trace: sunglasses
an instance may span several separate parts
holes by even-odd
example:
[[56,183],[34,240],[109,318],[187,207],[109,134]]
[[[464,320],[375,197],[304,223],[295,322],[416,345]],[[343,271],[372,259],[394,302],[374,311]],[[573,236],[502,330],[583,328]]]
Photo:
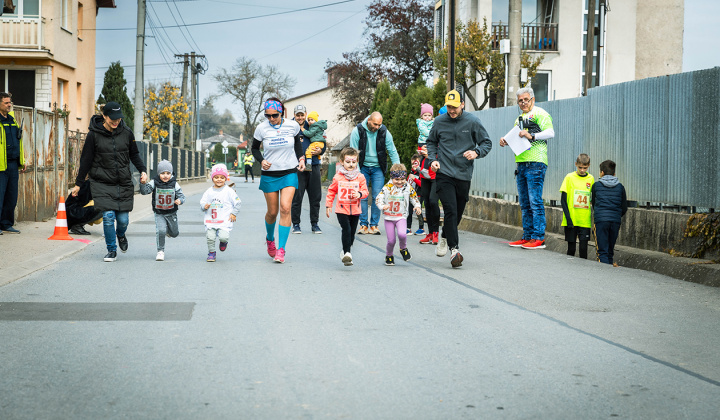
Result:
[[268,119],[274,119],[279,117],[280,115],[279,113],[269,114],[268,115],[267,113],[263,115]]

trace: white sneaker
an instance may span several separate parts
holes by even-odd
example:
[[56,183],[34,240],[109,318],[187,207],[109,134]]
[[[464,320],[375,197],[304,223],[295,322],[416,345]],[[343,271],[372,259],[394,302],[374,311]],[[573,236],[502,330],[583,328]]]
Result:
[[436,246],[436,250],[435,252],[437,257],[443,257],[447,254],[448,250],[448,247],[446,238],[444,238],[440,237],[438,242]]
[[164,261],[165,256],[164,251],[158,251],[157,255],[156,256],[156,261]]
[[353,262],[351,254],[348,251],[346,254],[345,252],[342,258],[342,262],[343,262],[345,266],[352,266],[353,264]]

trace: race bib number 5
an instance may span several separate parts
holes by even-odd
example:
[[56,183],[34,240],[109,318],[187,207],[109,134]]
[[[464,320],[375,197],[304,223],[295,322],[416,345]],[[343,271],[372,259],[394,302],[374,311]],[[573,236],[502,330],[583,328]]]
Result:
[[156,199],[155,208],[161,210],[170,210],[174,208],[175,194],[175,189],[156,189]]
[[206,216],[205,223],[210,224],[222,224],[225,220],[219,218],[218,210],[223,208],[222,203],[211,203],[210,208],[206,212]]
[[574,190],[574,196],[573,207],[576,209],[589,209],[590,195],[590,191]]

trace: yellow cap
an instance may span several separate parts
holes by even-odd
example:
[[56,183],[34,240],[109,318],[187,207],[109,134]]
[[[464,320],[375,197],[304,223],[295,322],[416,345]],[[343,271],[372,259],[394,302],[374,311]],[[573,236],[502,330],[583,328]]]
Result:
[[458,107],[461,106],[462,100],[461,102],[461,97],[458,91],[457,90],[453,90],[449,92],[448,92],[445,98],[445,105],[448,106]]
[[319,122],[319,114],[315,111],[313,111],[309,113],[307,117],[308,119],[312,119],[317,122],[318,120]]

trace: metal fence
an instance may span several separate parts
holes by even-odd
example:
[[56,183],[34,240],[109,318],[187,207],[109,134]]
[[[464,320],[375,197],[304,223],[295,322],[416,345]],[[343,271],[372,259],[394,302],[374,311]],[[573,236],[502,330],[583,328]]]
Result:
[[[148,169],[148,176],[151,178],[157,174],[156,169],[158,163],[162,160],[167,160],[171,162],[178,180],[183,180],[206,177],[206,158],[204,153],[182,149],[156,143],[150,143],[146,141],[138,141],[137,143],[140,154]],[[135,183],[139,178],[139,174],[134,170]]]
[[[556,136],[548,142],[548,167],[543,195],[544,200],[559,200],[559,187],[566,174],[575,170],[574,163],[578,153],[588,153],[591,158],[590,173],[597,179],[599,175],[598,163],[608,159],[617,162],[617,176],[626,188],[629,200],[645,203],[660,203],[671,205],[720,209],[720,171],[717,166],[720,155],[720,66],[712,69],[647,79],[590,89],[587,97],[546,102],[537,104],[551,114]],[[493,149],[488,156],[475,162],[475,169],[470,192],[477,195],[494,194],[514,197],[517,193],[514,177],[514,156],[509,147],[500,148],[497,141],[508,132],[520,112],[515,106],[474,112],[481,120],[493,141]]]
[[17,219],[21,221],[41,221],[55,216],[59,197],[67,192],[67,151],[66,132],[67,122],[66,117],[61,117],[55,112],[41,111],[31,108],[16,106],[13,109],[16,121],[22,126],[22,135],[26,169],[19,176]]

